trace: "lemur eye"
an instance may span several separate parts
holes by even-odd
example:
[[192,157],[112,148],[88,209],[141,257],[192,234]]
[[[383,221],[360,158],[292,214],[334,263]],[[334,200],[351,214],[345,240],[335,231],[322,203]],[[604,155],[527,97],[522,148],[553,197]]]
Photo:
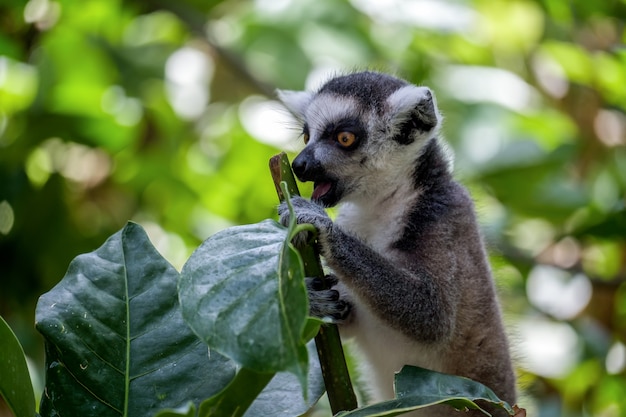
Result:
[[303,140],[305,145],[308,144],[310,137],[309,132],[309,128],[307,123],[305,123],[303,127],[302,136],[303,134]]
[[354,133],[346,131],[341,131],[343,132],[338,133],[336,138],[338,143],[343,147],[349,147],[355,143],[356,141],[356,137]]

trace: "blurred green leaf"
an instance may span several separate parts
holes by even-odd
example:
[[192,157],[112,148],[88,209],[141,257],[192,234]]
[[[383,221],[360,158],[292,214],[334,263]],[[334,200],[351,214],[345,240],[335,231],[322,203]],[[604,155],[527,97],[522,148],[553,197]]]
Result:
[[38,75],[34,67],[30,65],[16,61],[0,54],[0,66],[2,73],[2,77],[0,80],[0,114],[6,114],[10,115],[28,108],[34,100],[38,86]]
[[565,165],[570,157],[572,149],[564,146],[549,154],[545,154],[538,149],[534,143],[528,142],[515,142],[505,148],[492,159],[492,163],[480,168],[485,171],[480,177],[480,181],[490,188],[494,195],[512,211],[557,221],[563,221],[577,210],[588,202],[588,198],[582,189],[568,177]]
[[0,394],[16,417],[32,417],[36,415],[35,408],[35,398],[31,381],[30,375],[22,348],[17,338],[9,326],[4,319],[0,316],[0,358]]
[[563,42],[551,40],[544,43],[541,48],[553,59],[557,62],[570,80],[579,83],[588,85],[592,82],[594,69],[592,60],[588,52],[582,47],[572,43]]

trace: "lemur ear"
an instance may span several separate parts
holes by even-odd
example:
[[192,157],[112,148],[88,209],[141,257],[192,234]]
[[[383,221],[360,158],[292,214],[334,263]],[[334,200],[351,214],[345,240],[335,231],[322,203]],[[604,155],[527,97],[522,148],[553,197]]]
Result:
[[307,108],[310,103],[313,96],[312,92],[301,91],[281,90],[277,90],[277,94],[279,99],[292,114],[300,120],[304,120],[305,116],[305,112]]
[[392,116],[391,124],[395,125],[399,123],[404,124],[411,121],[413,127],[425,132],[429,131],[435,128],[440,124],[442,117],[438,110],[435,97],[431,90],[426,87],[420,87],[413,85],[408,85],[399,89],[388,97],[387,102],[390,108]]

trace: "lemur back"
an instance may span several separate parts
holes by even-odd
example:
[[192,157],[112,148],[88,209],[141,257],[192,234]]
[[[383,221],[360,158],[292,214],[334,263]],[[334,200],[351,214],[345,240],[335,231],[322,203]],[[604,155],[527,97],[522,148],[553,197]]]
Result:
[[[476,220],[472,201],[465,189],[453,180],[449,160],[438,137],[441,119],[434,96],[430,90],[384,74],[363,72],[333,78],[316,92],[280,92],[280,98],[302,124],[306,146],[293,162],[294,171],[301,180],[314,182],[312,201],[297,198],[294,202],[298,223],[313,223],[319,231],[318,240],[321,252],[338,283],[332,290],[309,287],[312,314],[333,317],[340,326],[342,337],[353,337],[370,371],[374,398],[380,400],[393,398],[393,375],[407,364],[463,376],[482,382],[511,404],[515,402],[515,379],[493,280]],[[450,407],[439,406],[425,410],[427,415],[457,415]],[[341,205],[335,223],[328,217],[321,206]],[[280,209],[282,222],[289,216],[284,207]]]

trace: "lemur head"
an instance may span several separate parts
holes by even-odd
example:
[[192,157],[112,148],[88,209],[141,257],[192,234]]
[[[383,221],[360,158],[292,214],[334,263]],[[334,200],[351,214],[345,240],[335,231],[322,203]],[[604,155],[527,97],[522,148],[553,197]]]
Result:
[[317,92],[278,91],[279,98],[303,126],[305,148],[293,161],[293,168],[300,181],[314,181],[313,199],[329,207],[343,201],[367,199],[384,190],[385,184],[394,185],[405,176],[407,181],[424,145],[437,134],[441,121],[434,96],[428,88],[415,86],[403,80],[384,74],[372,72],[360,72],[334,78],[325,83]]

